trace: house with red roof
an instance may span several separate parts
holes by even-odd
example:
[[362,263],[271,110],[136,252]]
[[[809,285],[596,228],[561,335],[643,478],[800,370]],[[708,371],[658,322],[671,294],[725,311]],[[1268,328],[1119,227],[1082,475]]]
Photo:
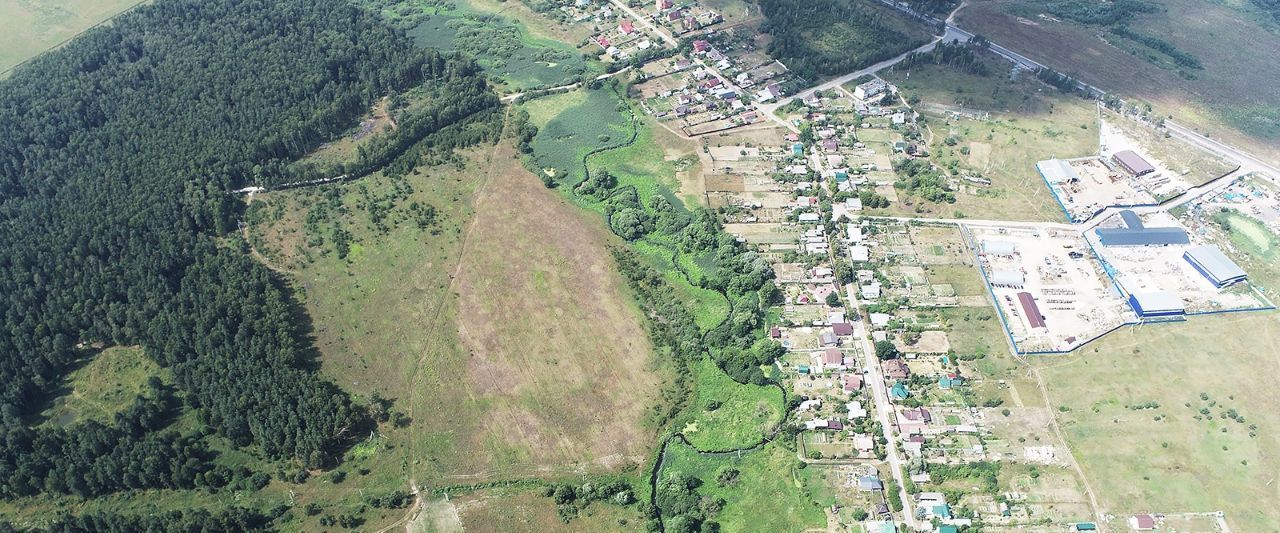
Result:
[[634,25],[630,19],[623,19],[619,25],[620,31],[625,34],[630,34],[634,32]]
[[843,386],[843,390],[848,393],[851,393],[860,390],[863,386],[863,377],[861,374],[851,373],[847,373],[842,376]]
[[1156,522],[1154,517],[1151,514],[1135,515],[1128,520],[1130,529],[1140,531],[1148,531],[1156,529]]

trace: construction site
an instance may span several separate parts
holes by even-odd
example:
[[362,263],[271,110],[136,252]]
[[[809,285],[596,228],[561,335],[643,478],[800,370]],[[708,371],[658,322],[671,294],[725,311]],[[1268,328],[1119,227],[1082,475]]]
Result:
[[1011,340],[1019,353],[1053,353],[1069,351],[1126,323],[1136,322],[1136,318],[1114,287],[1103,267],[1083,238],[1071,230],[989,227],[967,227],[970,242],[976,251],[981,271]]
[[1184,315],[1271,308],[1271,303],[1248,282],[1247,275],[1219,246],[1200,235],[1192,236],[1177,218],[1163,211],[1139,215],[1131,211],[1123,211],[1105,220],[1097,229],[1086,232],[1085,236],[1099,255],[1107,272],[1114,280],[1137,315],[1144,320],[1178,318]]

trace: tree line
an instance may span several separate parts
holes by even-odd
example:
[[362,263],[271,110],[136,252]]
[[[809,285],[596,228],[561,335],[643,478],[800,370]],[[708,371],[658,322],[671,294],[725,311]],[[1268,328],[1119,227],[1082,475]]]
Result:
[[[96,494],[135,487],[193,487],[208,469],[208,457],[190,437],[163,433],[165,418],[127,416],[112,426],[79,424],[63,430],[33,429],[26,424],[31,409],[51,391],[87,344],[139,344],[172,374],[198,419],[239,446],[256,445],[271,459],[294,459],[308,467],[331,465],[369,417],[340,389],[317,373],[306,317],[287,288],[233,240],[217,240],[234,229],[243,206],[226,192],[262,177],[346,130],[376,99],[423,83],[452,87],[421,116],[425,131],[497,102],[480,95],[479,69],[456,57],[421,51],[402,33],[342,0],[171,0],[143,6],[25,65],[0,85],[0,367],[0,496],[53,492]],[[394,160],[406,143],[387,147],[365,161],[371,166]]]
[[768,53],[798,75],[811,80],[824,76],[839,75],[888,59],[927,42],[925,30],[919,35],[907,35],[893,28],[886,18],[897,15],[883,8],[865,3],[861,0],[810,0],[802,2],[787,0],[760,0],[759,4],[766,20],[761,29],[773,37],[767,48]]

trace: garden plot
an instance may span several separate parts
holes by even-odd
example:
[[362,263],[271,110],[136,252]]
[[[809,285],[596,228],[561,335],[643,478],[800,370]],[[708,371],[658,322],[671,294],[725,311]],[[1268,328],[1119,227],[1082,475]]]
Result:
[[[1188,314],[1270,307],[1269,303],[1247,283],[1241,283],[1220,289],[1194,268],[1183,256],[1189,249],[1202,243],[1195,241],[1197,237],[1189,244],[1184,245],[1104,247],[1097,243],[1097,232],[1088,232],[1088,236],[1108,268],[1114,272],[1114,278],[1126,294],[1161,291],[1175,293],[1182,301]],[[1181,226],[1178,221],[1166,213],[1154,213],[1146,216],[1144,222],[1151,227],[1170,227]]]
[[1125,323],[1136,321],[1133,314],[1110,282],[1101,264],[1090,251],[1084,239],[1068,231],[985,227],[970,228],[973,244],[978,247],[980,265],[1006,327],[1020,353],[1068,351]]
[[772,251],[783,249],[794,249],[801,233],[798,226],[776,223],[738,223],[725,225],[725,231],[730,234],[742,238],[747,244],[766,246]]

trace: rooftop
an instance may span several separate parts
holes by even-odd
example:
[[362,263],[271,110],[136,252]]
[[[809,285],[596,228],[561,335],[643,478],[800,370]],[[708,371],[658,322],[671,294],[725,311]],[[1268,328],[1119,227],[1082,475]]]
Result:
[[1184,254],[1184,258],[1213,281],[1217,286],[1245,279],[1246,275],[1245,271],[1223,253],[1216,245],[1200,245],[1187,250]]
[[1036,167],[1047,182],[1051,183],[1074,182],[1079,180],[1079,176],[1071,166],[1065,161],[1057,159],[1050,159],[1037,162]]

